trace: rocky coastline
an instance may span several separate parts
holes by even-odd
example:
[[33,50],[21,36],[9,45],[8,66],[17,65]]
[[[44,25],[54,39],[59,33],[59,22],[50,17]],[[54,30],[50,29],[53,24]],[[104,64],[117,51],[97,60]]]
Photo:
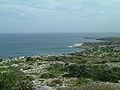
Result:
[[[89,42],[83,43],[79,45],[75,45],[75,47],[80,48],[85,48],[85,50],[81,52],[71,53],[70,53],[66,55],[52,55],[40,56],[42,55],[28,57],[24,56],[12,58],[9,58],[5,60],[4,59],[0,59],[0,90],[7,90],[9,87],[9,90],[60,90],[120,90],[120,38],[102,38],[96,40],[101,40],[105,42]],[[7,87],[4,84],[6,83]]]

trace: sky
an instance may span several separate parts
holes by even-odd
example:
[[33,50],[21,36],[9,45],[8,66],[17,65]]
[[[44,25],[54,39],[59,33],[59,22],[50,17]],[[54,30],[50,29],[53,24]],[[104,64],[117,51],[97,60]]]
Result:
[[120,0],[0,0],[0,33],[39,33],[58,32],[120,32]]

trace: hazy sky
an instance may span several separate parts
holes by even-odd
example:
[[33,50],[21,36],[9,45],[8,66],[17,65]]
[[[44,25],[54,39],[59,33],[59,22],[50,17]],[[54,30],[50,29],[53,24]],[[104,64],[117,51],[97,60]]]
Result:
[[38,32],[120,32],[120,0],[0,0],[0,33],[25,33],[30,32],[28,33],[35,32],[33,33]]

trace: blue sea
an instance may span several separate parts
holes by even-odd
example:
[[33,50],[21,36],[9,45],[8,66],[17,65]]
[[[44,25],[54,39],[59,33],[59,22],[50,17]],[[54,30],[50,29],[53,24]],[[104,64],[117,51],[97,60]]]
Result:
[[65,54],[69,53],[82,51],[83,49],[79,48],[75,48],[69,47],[77,43],[81,43],[86,42],[91,40],[87,38],[84,37],[93,37],[97,38],[106,37],[119,37],[120,35],[120,33],[88,33],[37,33],[39,34],[36,33],[32,34],[0,34],[0,58],[12,57],[21,56],[26,56],[43,55],[51,54],[55,55]]

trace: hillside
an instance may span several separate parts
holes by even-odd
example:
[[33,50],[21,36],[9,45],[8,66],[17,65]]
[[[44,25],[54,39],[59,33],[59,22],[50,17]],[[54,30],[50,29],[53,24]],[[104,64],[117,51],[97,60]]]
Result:
[[23,57],[10,58],[3,60],[5,59],[0,59],[0,90],[51,90],[120,90],[120,38],[101,38],[96,40],[100,40],[103,42],[87,42],[82,45],[81,48],[87,49],[81,52],[71,53],[66,55],[56,56],[42,56],[38,55],[38,56],[27,57],[23,56]]

